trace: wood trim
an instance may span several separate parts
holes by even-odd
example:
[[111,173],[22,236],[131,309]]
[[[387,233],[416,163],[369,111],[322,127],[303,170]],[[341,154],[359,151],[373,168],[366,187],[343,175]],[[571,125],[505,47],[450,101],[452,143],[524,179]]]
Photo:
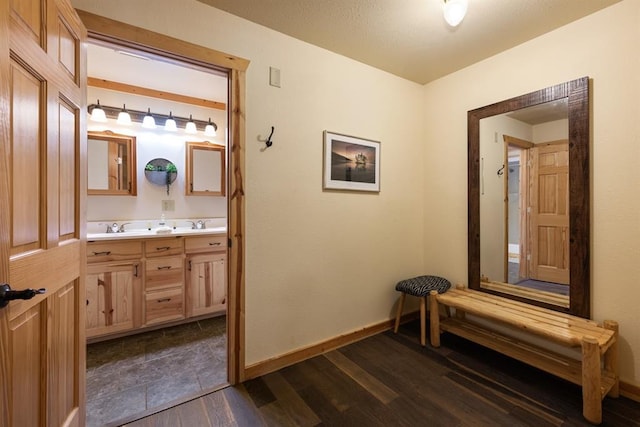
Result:
[[211,109],[226,110],[226,104],[220,102],[204,99],[178,94],[127,84],[98,78],[88,77],[87,82],[88,86],[96,87],[110,90],[159,99],[193,105]]
[[228,252],[228,306],[227,310],[228,352],[228,369],[229,383],[235,384],[244,380],[245,372],[244,274],[244,234],[245,230],[244,211],[245,102],[246,84],[246,75],[245,71],[249,64],[248,60],[176,39],[83,11],[76,10],[87,29],[89,39],[101,41],[135,50],[146,52],[167,59],[223,72],[228,75],[230,92],[228,105],[230,146],[228,153],[229,188],[228,213],[228,237],[231,243]]
[[89,38],[92,39],[106,41],[137,50],[188,63],[207,66],[213,65],[226,69],[243,71],[247,69],[250,61],[246,59],[194,44],[162,34],[140,28],[81,10],[75,9],[87,29]]
[[[339,336],[330,339],[313,345],[289,352],[279,356],[256,363],[247,367],[245,371],[245,376],[244,380],[255,378],[322,354],[350,344],[371,336],[394,328],[395,322],[395,317],[388,320]],[[419,318],[419,312],[415,311],[402,316],[401,321],[402,323],[414,320]]]
[[626,382],[620,381],[619,386],[620,394],[625,397],[640,403],[640,387]]
[[535,145],[532,142],[522,139],[504,134],[503,137],[503,141],[508,145],[513,145],[522,148],[529,149],[527,148],[531,148]]

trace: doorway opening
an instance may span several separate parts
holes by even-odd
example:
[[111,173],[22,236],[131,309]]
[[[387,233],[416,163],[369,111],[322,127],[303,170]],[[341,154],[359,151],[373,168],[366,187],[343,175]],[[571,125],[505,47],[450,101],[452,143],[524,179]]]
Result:
[[[227,125],[218,129],[223,132],[224,140],[228,148],[233,144],[241,144],[243,139],[242,124],[235,118],[234,114],[242,115],[240,101],[243,90],[232,88],[232,82],[243,82],[244,76],[238,77],[239,72],[197,59],[189,60],[189,55],[176,53],[172,55],[166,53],[174,51],[180,52],[183,47],[180,43],[159,50],[147,47],[140,48],[147,45],[124,41],[116,37],[112,38],[92,31],[92,27],[96,29],[96,19],[93,15],[78,11],[88,29],[90,42],[98,44],[111,43],[130,54],[141,54],[159,61],[189,68],[200,68],[225,77],[225,84],[227,88],[225,118]],[[170,329],[152,329],[144,333],[155,334],[163,333],[164,337],[177,335],[180,329],[186,329],[186,335],[192,337],[205,333],[207,338],[211,338],[211,331],[215,335],[219,331],[226,337],[226,353],[228,361],[224,367],[224,382],[221,386],[239,381],[242,375],[243,355],[238,349],[239,334],[242,329],[238,313],[242,306],[242,301],[236,301],[236,295],[243,282],[235,279],[239,271],[242,277],[243,266],[237,255],[231,255],[231,249],[229,255],[231,259],[228,265],[240,266],[233,269],[227,267],[228,279],[225,324],[221,326],[219,317],[207,318],[206,316],[186,325],[173,325]],[[224,208],[227,220],[227,234],[229,243],[234,242],[234,247],[242,247],[235,236],[242,236],[242,232],[230,234],[232,229],[242,229],[242,211],[243,201],[228,195]],[[239,177],[231,177],[228,172],[234,161],[241,161],[242,157],[231,160],[231,149],[227,149],[227,186],[231,190]],[[174,399],[155,410],[163,409],[179,402],[179,399]],[[108,28],[118,32],[117,27],[127,28],[125,24],[116,23]],[[163,37],[149,32],[146,38],[156,40]],[[193,398],[199,392],[192,392],[181,399],[186,400]],[[145,413],[136,413],[138,417],[154,411],[155,409],[147,409]],[[124,416],[120,407],[120,421]],[[231,104],[235,105],[235,110],[231,111]],[[229,213],[234,213],[232,222]],[[227,60],[234,59],[225,54]],[[201,51],[208,51],[203,47]],[[135,419],[136,415],[129,418]],[[213,383],[209,383],[214,389]]]

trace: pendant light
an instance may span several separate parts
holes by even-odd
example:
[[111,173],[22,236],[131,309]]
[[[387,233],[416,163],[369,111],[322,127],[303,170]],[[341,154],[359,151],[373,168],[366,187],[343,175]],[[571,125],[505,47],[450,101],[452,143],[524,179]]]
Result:
[[211,118],[209,118],[209,120],[205,128],[204,134],[207,136],[210,136],[215,137],[216,135],[217,126],[211,121]]
[[197,133],[197,128],[195,122],[194,122],[191,114],[188,122],[186,123],[185,128],[185,132],[188,133],[193,134]]
[[177,127],[176,122],[172,115],[172,114],[171,110],[169,116],[167,119],[165,123],[164,129],[167,131],[177,131]]
[[119,114],[118,113],[117,123],[121,125],[130,126],[132,123],[130,114],[127,112],[125,103],[124,105],[123,103],[123,107]]
[[150,112],[150,108],[148,108],[148,113],[144,116],[143,120],[142,127],[150,129],[154,129],[156,126],[154,117],[152,116]]
[[451,26],[454,27],[458,26],[462,21],[466,14],[468,6],[468,0],[444,0],[443,11],[445,21]]
[[92,109],[91,116],[91,120],[97,122],[107,122],[107,118],[105,112],[101,107],[99,99],[97,101],[97,105]]

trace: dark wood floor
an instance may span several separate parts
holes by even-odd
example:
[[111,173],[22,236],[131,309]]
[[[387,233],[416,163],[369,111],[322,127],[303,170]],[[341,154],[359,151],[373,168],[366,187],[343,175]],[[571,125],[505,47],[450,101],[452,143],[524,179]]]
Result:
[[[579,387],[451,335],[444,334],[441,349],[419,347],[417,325],[413,323],[402,327],[398,335],[386,332],[234,387],[229,387],[165,411],[129,424],[133,427],[152,426],[190,427],[223,426],[456,426],[583,426],[589,425],[582,417],[581,391]],[[603,403],[603,426],[640,426],[640,403],[621,397],[617,399],[606,398]]]

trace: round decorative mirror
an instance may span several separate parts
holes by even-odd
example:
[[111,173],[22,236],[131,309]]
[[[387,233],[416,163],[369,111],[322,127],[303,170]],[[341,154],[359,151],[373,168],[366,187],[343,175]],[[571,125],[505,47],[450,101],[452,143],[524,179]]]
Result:
[[175,165],[167,159],[159,158],[155,158],[148,162],[145,167],[145,176],[148,181],[155,185],[167,186],[167,194],[169,194],[170,186],[177,178],[177,169]]

